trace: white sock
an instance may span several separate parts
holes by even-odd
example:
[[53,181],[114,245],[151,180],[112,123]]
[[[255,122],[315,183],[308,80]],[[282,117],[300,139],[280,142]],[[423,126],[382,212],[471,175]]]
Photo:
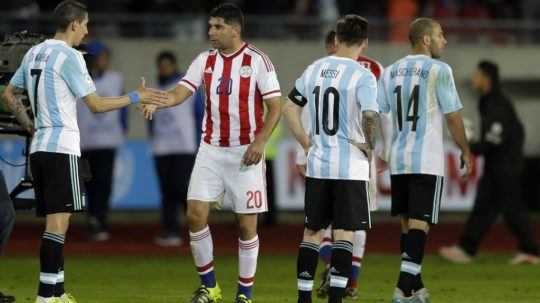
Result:
[[252,239],[244,241],[239,238],[239,252],[238,250],[239,258],[239,284],[245,287],[250,287],[253,285],[257,266],[257,261],[259,249],[259,239],[257,235]]
[[200,275],[202,275],[210,271],[213,271],[213,243],[209,227],[207,226],[200,231],[194,233],[190,232],[189,234],[190,238],[190,243],[191,249],[195,264]]

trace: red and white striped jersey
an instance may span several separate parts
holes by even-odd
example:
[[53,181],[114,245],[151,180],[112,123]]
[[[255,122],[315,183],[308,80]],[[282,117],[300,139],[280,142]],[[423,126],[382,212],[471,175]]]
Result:
[[263,100],[281,96],[281,91],[274,67],[268,56],[250,44],[245,43],[238,51],[230,55],[223,54],[216,50],[211,50],[203,52],[193,61],[184,77],[179,83],[194,92],[203,84],[206,96],[202,140],[211,145],[228,147],[250,144],[263,126]]
[[363,66],[372,72],[377,80],[379,80],[379,79],[382,74],[384,70],[384,67],[377,61],[369,57],[360,55],[357,59],[357,63],[358,62]]

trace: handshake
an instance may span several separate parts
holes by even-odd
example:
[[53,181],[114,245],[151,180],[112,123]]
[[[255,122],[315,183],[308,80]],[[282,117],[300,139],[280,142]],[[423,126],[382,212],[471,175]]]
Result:
[[153,116],[153,114],[157,109],[170,106],[172,102],[171,100],[172,98],[167,91],[151,88],[147,88],[145,84],[145,79],[141,77],[141,83],[136,91],[128,94],[133,104],[134,103],[139,103],[137,107],[146,119],[151,120]]

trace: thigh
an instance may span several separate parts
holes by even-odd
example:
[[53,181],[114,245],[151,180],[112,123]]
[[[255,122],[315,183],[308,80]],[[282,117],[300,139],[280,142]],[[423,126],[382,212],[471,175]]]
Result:
[[216,154],[206,149],[202,145],[198,152],[190,179],[187,198],[189,200],[194,200],[204,202],[221,202],[225,189],[223,174],[224,169],[222,161],[218,158]]
[[366,230],[371,227],[371,220],[369,208],[368,183],[366,181],[354,180],[331,180],[333,195],[332,203],[333,205],[333,216],[332,225],[334,229],[341,229],[349,231]]
[[305,227],[310,230],[317,231],[327,228],[331,222],[333,217],[332,210],[331,194],[329,184],[329,180],[306,177],[305,196],[305,203],[304,207],[305,215]]
[[242,160],[240,155],[236,161],[232,161],[224,167],[225,196],[225,200],[232,204],[234,212],[240,214],[249,214],[266,212],[268,210],[266,180],[266,165],[263,159],[258,164],[247,166],[240,165]]
[[391,215],[393,216],[402,215],[406,216],[408,214],[409,206],[409,198],[408,187],[410,176],[408,175],[391,175]]
[[38,215],[41,216],[59,213],[70,213],[83,211],[86,207],[85,187],[79,172],[80,159],[78,156],[58,153],[39,152],[33,154],[32,163],[36,167],[32,170],[37,174],[36,192],[38,199],[38,203],[42,205],[38,209]]
[[409,186],[409,206],[408,217],[434,224],[438,222],[439,213],[443,190],[444,178],[441,176],[422,174],[417,174],[413,175],[410,175]]

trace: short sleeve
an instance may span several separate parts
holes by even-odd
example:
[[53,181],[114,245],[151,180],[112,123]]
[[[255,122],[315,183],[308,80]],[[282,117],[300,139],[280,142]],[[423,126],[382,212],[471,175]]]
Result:
[[256,79],[258,88],[261,93],[263,100],[282,96],[281,93],[279,82],[273,65],[269,58],[265,56],[261,56],[261,59],[259,60]]
[[442,66],[437,76],[436,85],[436,91],[437,97],[441,111],[445,114],[455,112],[459,110],[463,107],[458,94],[453,77],[451,68],[448,66]]
[[387,99],[384,83],[384,79],[382,76],[381,78],[378,82],[378,93],[377,100],[379,107],[380,112],[383,113],[389,113],[391,109],[389,103]]
[[360,107],[361,111],[372,111],[379,112],[379,107],[377,101],[377,83],[374,75],[370,72],[365,72],[360,78],[357,83],[356,92],[357,103]]
[[179,82],[179,84],[184,86],[194,93],[195,93],[202,83],[203,75],[204,71],[203,70],[206,63],[204,58],[207,58],[206,53],[202,53],[192,62],[183,78]]
[[17,69],[15,73],[11,79],[9,83],[13,86],[20,88],[25,88],[25,77],[25,69],[24,64]]
[[84,60],[81,55],[70,54],[64,62],[60,71],[60,75],[66,83],[70,90],[76,98],[82,98],[87,96],[96,91],[95,85],[87,70]]

